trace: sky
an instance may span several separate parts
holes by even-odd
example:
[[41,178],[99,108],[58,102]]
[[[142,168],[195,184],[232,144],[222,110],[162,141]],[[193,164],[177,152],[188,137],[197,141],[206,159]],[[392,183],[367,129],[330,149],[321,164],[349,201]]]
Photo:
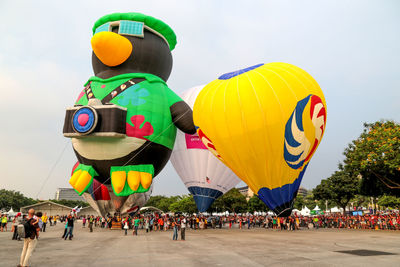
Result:
[[[279,62],[291,63],[305,70],[313,76],[323,90],[327,103],[327,125],[324,137],[307,170],[302,183],[305,188],[310,189],[332,174],[343,159],[343,149],[362,132],[364,122],[372,122],[382,119],[400,120],[400,15],[400,2],[383,0],[371,1],[281,1],[132,1],[63,1],[24,1],[2,0],[0,4],[0,170],[0,188],[19,191],[30,197],[44,199],[53,198],[57,187],[67,187],[71,169],[76,160],[70,141],[62,135],[65,109],[73,104],[87,79],[92,76],[90,39],[93,23],[103,15],[115,12],[140,12],[160,19],[170,25],[177,35],[178,43],[173,53],[174,64],[172,73],[167,83],[178,94],[194,86],[211,82],[221,74],[260,63]],[[153,195],[168,195],[187,194],[186,188],[169,162],[162,172],[155,178]]]

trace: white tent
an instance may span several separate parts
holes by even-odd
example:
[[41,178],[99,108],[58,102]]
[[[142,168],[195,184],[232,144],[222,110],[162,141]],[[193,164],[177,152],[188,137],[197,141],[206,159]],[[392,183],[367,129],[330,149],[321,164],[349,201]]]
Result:
[[320,211],[321,210],[318,206],[318,205],[312,210],[316,211]]
[[335,206],[336,207],[331,208],[330,211],[332,213],[336,213],[344,211],[343,210],[341,207],[339,210],[339,208]]
[[8,212],[8,216],[11,216],[12,217],[16,215],[18,213],[14,212],[14,210],[12,208],[11,206],[11,208]]
[[299,210],[297,209],[293,209],[292,212],[292,214],[301,214]]
[[300,212],[301,215],[304,216],[309,216],[310,214],[310,209],[309,209],[305,206]]

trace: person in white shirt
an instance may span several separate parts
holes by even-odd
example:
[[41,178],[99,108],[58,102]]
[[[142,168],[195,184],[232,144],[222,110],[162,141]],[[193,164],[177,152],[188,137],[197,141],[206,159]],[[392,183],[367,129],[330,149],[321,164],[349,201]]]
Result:
[[186,225],[186,221],[185,217],[182,216],[181,219],[181,240],[184,241],[185,241],[185,233]]

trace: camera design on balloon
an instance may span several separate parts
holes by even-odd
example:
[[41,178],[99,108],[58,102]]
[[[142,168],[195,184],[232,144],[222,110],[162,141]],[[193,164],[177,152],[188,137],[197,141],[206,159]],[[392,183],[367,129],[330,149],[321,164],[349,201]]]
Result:
[[64,123],[63,136],[72,138],[88,136],[119,137],[124,137],[126,134],[126,123],[127,109],[113,104],[107,104],[94,105],[76,106],[67,108]]

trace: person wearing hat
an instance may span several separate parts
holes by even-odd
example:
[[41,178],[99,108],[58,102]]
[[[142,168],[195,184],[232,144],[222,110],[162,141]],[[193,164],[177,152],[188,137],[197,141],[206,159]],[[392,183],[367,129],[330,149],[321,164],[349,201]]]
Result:
[[[167,86],[166,82],[172,70],[172,51],[177,43],[175,34],[169,26],[156,18],[139,13],[115,13],[104,16],[95,22],[91,42],[93,51],[92,58],[94,76],[87,81],[73,108],[68,109],[64,126],[64,136],[72,138],[73,147],[79,162],[69,182],[80,195],[91,188],[94,176],[100,183],[111,183],[115,195],[122,196],[149,191],[153,179],[163,168],[169,159],[174,145],[177,128],[188,134],[194,134],[196,130],[193,123],[192,111],[188,105]],[[103,121],[94,123],[96,112],[103,112]],[[79,129],[92,132],[79,133]],[[92,135],[101,137],[93,139]]]

